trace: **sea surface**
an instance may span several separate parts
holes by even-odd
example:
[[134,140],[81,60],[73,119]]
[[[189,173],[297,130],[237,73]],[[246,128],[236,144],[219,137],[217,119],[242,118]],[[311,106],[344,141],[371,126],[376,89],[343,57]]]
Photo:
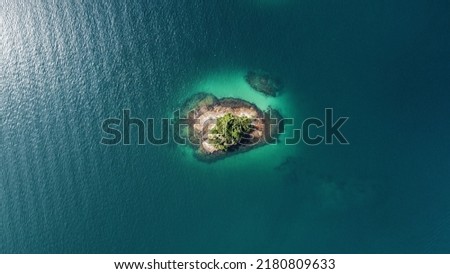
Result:
[[[0,4],[1,25],[0,80],[1,93],[0,224],[0,253],[450,253],[450,3],[446,1],[399,0],[395,1],[240,0],[154,1],[47,1],[3,0]],[[132,117],[161,119],[168,117],[189,97],[199,92],[210,92],[219,97],[238,97],[249,101],[264,109],[270,106],[280,110],[283,116],[295,119],[297,126],[308,117],[324,118],[324,108],[333,108],[335,117],[350,117],[341,130],[350,143],[310,146],[300,143],[296,146],[269,145],[213,163],[197,161],[189,147],[173,144],[158,146],[137,144],[137,130],[133,127],[132,144],[107,146],[101,144],[103,121],[110,117],[122,118],[122,109],[130,109]],[[252,90],[245,82],[244,75],[250,69],[264,69],[281,78],[285,87],[278,98],[268,98]],[[289,136],[295,126],[289,126],[281,140]]]

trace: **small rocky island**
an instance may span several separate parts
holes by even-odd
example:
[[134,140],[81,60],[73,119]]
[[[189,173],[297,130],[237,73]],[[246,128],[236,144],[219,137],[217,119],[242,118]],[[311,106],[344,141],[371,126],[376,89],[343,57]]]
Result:
[[195,154],[198,159],[206,161],[214,161],[239,152],[244,152],[262,145],[273,142],[278,135],[282,130],[279,122],[283,118],[276,110],[270,109],[263,111],[257,108],[254,104],[240,99],[232,98],[225,98],[219,99],[212,94],[204,93],[199,93],[186,102],[181,112],[181,116],[185,117],[186,127],[180,129],[180,136],[186,138],[191,145],[195,147]]
[[250,71],[246,74],[245,79],[250,86],[255,90],[264,94],[268,96],[272,96],[274,97],[282,90],[283,86],[282,82],[277,78],[273,76],[269,73],[262,70],[253,70],[255,71]]

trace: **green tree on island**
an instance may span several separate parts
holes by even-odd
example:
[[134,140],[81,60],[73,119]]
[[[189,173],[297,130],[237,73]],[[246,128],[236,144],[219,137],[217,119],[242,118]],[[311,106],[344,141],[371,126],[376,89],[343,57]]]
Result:
[[228,113],[222,117],[218,118],[215,126],[211,129],[210,133],[209,138],[211,142],[218,150],[227,151],[231,147],[237,145],[244,134],[249,132],[251,128],[251,124],[252,120],[249,118],[244,116],[240,117],[232,114],[233,113]]

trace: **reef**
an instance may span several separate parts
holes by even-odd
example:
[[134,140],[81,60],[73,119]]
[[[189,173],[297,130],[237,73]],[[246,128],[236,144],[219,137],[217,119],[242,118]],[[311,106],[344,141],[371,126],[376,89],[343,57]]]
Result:
[[247,82],[253,89],[266,95],[275,97],[282,90],[283,86],[282,82],[277,78],[265,71],[261,70],[251,70],[246,74],[245,79]]
[[240,99],[232,98],[223,98],[219,99],[212,94],[204,93],[199,93],[186,101],[180,113],[183,118],[178,121],[185,121],[174,128],[179,129],[179,136],[184,137],[195,150],[195,155],[198,159],[210,162],[238,153],[244,152],[269,143],[275,142],[277,137],[283,130],[280,122],[282,118],[279,112],[270,108],[264,111],[260,110],[257,106],[251,103]]

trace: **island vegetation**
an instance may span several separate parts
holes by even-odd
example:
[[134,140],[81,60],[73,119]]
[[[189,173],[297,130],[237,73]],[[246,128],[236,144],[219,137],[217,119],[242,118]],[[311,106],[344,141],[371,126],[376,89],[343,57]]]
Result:
[[217,150],[227,151],[231,147],[239,145],[241,139],[244,135],[249,133],[251,128],[251,119],[245,116],[237,116],[231,113],[227,113],[223,116],[218,118],[214,127],[210,131],[208,137],[211,142]]

